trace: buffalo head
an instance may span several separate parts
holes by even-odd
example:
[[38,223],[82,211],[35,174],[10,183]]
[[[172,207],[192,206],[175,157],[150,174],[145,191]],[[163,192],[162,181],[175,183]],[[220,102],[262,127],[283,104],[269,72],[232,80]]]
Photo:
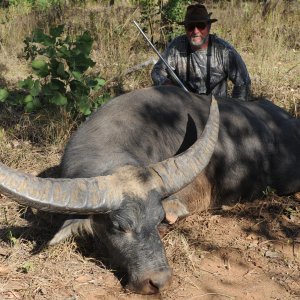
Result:
[[90,215],[90,226],[93,232],[103,241],[116,265],[127,272],[129,280],[129,287],[138,293],[149,294],[157,292],[168,283],[171,277],[171,272],[157,228],[163,219],[165,214],[162,204],[162,200],[175,193],[193,181],[196,177],[207,165],[213,153],[218,136],[219,114],[216,101],[212,100],[209,118],[201,137],[187,150],[181,154],[157,163],[142,167],[127,165],[120,167],[110,175],[87,178],[64,178],[60,179],[40,178],[19,171],[13,170],[2,164],[0,166],[0,191],[13,198],[21,204],[33,207],[41,210],[69,214]]

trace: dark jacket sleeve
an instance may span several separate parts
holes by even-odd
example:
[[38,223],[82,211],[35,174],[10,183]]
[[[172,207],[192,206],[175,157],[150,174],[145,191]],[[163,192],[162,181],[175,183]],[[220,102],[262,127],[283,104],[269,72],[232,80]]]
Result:
[[[162,85],[167,79],[171,79],[168,72],[167,68],[161,59],[159,59],[157,63],[154,66],[151,73],[151,77],[155,85]],[[172,41],[161,55],[167,61],[169,65],[175,69],[176,51],[174,47],[173,43]]]
[[246,101],[249,100],[250,96],[251,81],[245,64],[238,52],[235,49],[231,48],[230,50],[229,48],[228,59],[228,76],[229,80],[231,80],[234,86],[233,85],[232,97],[235,98]]

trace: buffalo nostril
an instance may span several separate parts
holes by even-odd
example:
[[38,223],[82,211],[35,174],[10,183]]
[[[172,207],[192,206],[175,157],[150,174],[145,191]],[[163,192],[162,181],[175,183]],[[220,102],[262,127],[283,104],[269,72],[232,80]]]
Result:
[[155,282],[151,280],[149,280],[149,286],[150,284],[152,291],[153,289],[153,292],[157,293],[159,291],[160,287],[159,285],[161,285],[157,282]]
[[172,272],[169,270],[167,271],[159,272],[150,277],[149,282],[149,284],[152,288],[154,290],[157,292],[166,286],[167,286],[170,281]]
[[150,272],[144,277],[145,279],[140,281],[134,282],[129,283],[129,288],[135,290],[135,292],[142,294],[147,294],[149,295],[158,293],[170,283],[172,275],[172,273],[171,269],[167,268],[161,271],[156,271]]

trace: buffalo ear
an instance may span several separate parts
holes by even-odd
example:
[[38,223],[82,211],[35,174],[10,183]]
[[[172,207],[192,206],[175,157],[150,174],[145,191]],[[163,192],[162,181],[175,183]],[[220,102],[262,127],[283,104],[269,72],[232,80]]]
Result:
[[165,218],[168,223],[169,224],[173,224],[180,218],[182,218],[188,215],[189,213],[187,206],[181,201],[177,198],[173,196],[172,196],[168,198],[167,198],[162,201],[162,205],[165,212]]
[[79,219],[73,218],[65,221],[59,230],[48,243],[49,246],[57,244],[71,236],[81,235],[82,234],[87,233],[92,235],[93,233],[92,227],[91,224],[91,219],[89,218]]

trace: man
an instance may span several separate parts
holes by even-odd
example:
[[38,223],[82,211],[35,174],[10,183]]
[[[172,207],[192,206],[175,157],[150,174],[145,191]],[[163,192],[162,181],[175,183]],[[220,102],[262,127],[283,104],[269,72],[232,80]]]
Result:
[[[210,19],[211,13],[208,13],[204,5],[197,4],[188,6],[184,21],[178,24],[185,26],[186,34],[178,37],[173,40],[162,55],[172,68],[178,77],[189,90],[195,93],[202,94],[211,94],[219,96],[227,96],[227,80],[232,81],[233,85],[232,97],[242,100],[248,100],[250,92],[251,81],[246,66],[238,52],[227,42],[215,35],[210,34],[211,24],[217,21],[217,19]],[[160,59],[154,66],[151,74],[153,82],[157,85],[166,84],[173,84],[172,78],[168,73],[168,69]]]

